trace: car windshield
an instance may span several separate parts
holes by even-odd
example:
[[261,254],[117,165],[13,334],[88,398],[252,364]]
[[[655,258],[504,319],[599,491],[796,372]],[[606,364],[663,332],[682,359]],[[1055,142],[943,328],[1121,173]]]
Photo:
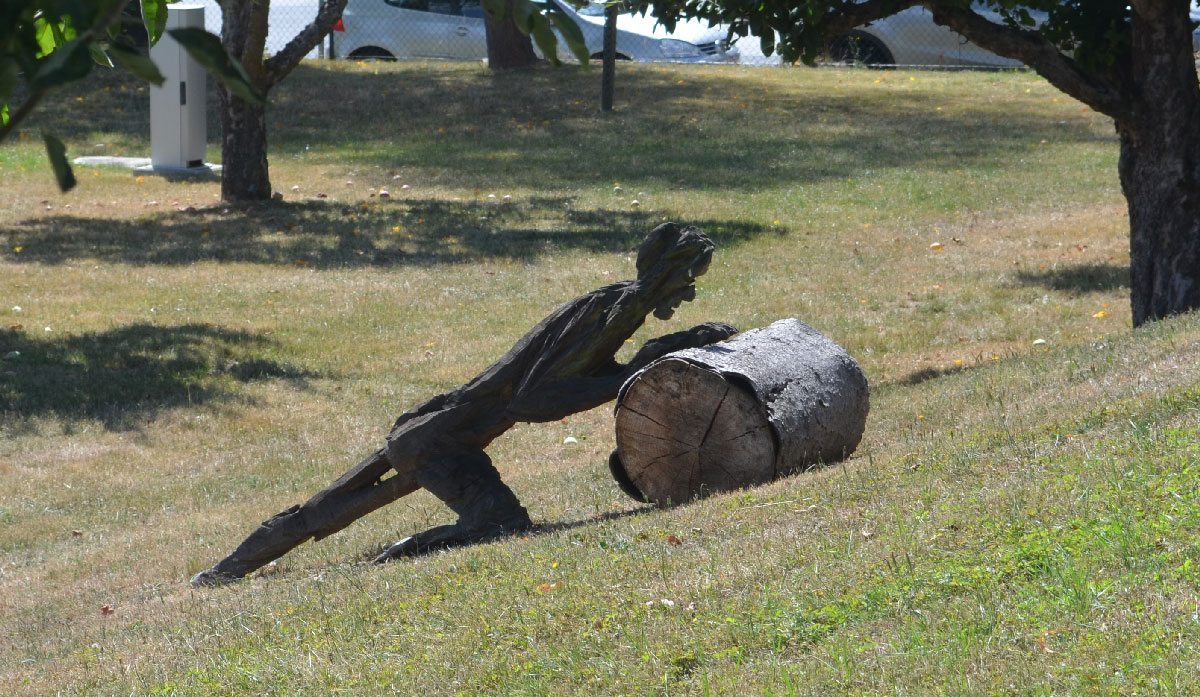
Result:
[[[606,6],[606,2],[586,2],[578,8],[579,14],[586,16],[603,16],[605,11]],[[623,2],[619,11],[626,13],[631,11]]]

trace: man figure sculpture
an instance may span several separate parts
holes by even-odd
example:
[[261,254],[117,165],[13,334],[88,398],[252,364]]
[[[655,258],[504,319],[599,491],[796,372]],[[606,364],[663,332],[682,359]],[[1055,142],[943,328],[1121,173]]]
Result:
[[243,577],[309,539],[323,539],[370,512],[423,486],[459,515],[455,524],[438,526],[399,541],[376,558],[378,563],[434,548],[480,541],[527,528],[532,524],[525,509],[499,475],[484,448],[517,422],[553,422],[614,399],[624,380],[651,361],[673,351],[716,343],[737,332],[731,326],[711,322],[647,341],[627,364],[616,363],[615,354],[652,312],[659,319],[669,319],[680,304],[695,298],[694,280],[708,269],[714,246],[699,229],[666,222],[650,232],[637,251],[637,280],[619,282],[594,290],[559,307],[524,336],[505,355],[465,385],[411,408],[397,419],[383,447],[302,505],[294,506],[265,521],[227,557],[191,579],[194,586],[215,585]]

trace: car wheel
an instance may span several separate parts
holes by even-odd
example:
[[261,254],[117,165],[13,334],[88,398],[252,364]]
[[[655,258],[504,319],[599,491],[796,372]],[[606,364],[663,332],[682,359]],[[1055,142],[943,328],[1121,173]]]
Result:
[[[631,61],[632,59],[628,56],[619,52],[615,56],[615,60]],[[603,52],[596,52],[589,57],[594,60],[603,60]]]
[[874,36],[860,31],[853,31],[847,34],[834,38],[830,43],[827,52],[828,60],[833,63],[852,65],[865,65],[870,67],[895,65],[895,60],[888,48]]
[[396,59],[394,55],[385,49],[373,46],[367,46],[356,49],[349,54],[348,59],[364,60],[395,61]]

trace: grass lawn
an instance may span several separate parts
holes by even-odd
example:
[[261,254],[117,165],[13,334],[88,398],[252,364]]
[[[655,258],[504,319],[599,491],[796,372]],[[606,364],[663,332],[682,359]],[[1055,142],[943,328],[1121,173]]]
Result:
[[[45,107],[26,133],[0,149],[0,477],[0,695],[672,694],[677,695],[1175,695],[1200,693],[1200,504],[1200,323],[1190,315],[1132,331],[1129,320],[1127,218],[1117,179],[1113,124],[1029,74],[621,65],[615,115],[597,113],[599,73],[569,68],[494,76],[475,64],[303,64],[276,92],[268,115],[272,180],[284,201],[247,207],[221,204],[215,182],[172,183],[115,169],[77,169],[78,189],[58,195],[36,133],[44,127],[65,139],[71,155],[148,155],[146,94],[114,75],[101,76]],[[666,218],[700,225],[719,245],[696,299],[667,323],[651,319],[631,343],[711,319],[748,329],[794,315],[823,331],[861,361],[873,388],[865,442],[847,463],[667,510],[638,505],[620,493],[605,467],[614,436],[608,406],[551,424],[519,425],[489,451],[538,524],[533,534],[378,567],[363,563],[383,545],[452,517],[431,495],[417,493],[229,588],[193,591],[186,580],[233,548],[259,521],[313,493],[379,445],[392,420],[408,406],[471,378],[561,301],[634,274],[631,252],[648,229]],[[220,142],[215,110],[209,142]]]

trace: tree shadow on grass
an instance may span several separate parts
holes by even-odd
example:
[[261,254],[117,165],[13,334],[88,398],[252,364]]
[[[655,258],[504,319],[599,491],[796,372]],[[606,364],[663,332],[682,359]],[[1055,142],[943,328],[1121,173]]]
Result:
[[162,410],[237,399],[237,383],[280,378],[302,382],[313,374],[262,356],[272,341],[256,334],[199,324],[168,326],[135,324],[100,332],[44,338],[14,329],[0,329],[0,431],[14,432],[29,427],[30,418],[53,415],[68,422],[85,419],[101,421],[109,430],[126,430]]
[[[500,183],[536,189],[587,188],[626,179],[698,190],[751,191],[775,187],[780,180],[799,184],[844,180],[868,170],[953,170],[1008,161],[1044,143],[1112,143],[1112,134],[1088,127],[1090,115],[1068,123],[1014,107],[997,120],[995,113],[956,103],[943,94],[850,85],[814,96],[801,86],[811,73],[793,68],[798,89],[766,93],[749,72],[735,68],[635,66],[618,76],[618,111],[601,115],[595,102],[597,74],[568,66],[560,70],[502,71],[412,61],[359,70],[347,62],[305,62],[272,92],[267,117],[272,159],[295,156],[310,164],[340,167],[369,176],[361,167],[433,177],[442,185],[484,189]],[[42,109],[30,126],[54,132],[72,145],[71,156],[109,154],[118,143],[148,155],[149,111],[145,89],[123,71],[96,71],[88,80],[66,87],[61,96],[71,109]],[[214,93],[209,95],[209,143],[220,142],[219,117]]]
[[1130,280],[1129,266],[1106,263],[1094,263],[1036,272],[1024,271],[1017,274],[1017,281],[1023,285],[1034,285],[1078,295],[1082,294],[1115,291],[1129,288]]
[[[161,212],[129,220],[62,215],[33,218],[0,230],[0,258],[13,263],[60,264],[83,258],[120,263],[178,265],[207,261],[311,266],[315,268],[372,267],[466,263],[492,258],[531,261],[541,256],[571,249],[603,253],[632,251],[661,218],[637,211],[575,210],[570,197],[544,197],[506,205],[494,202],[429,199],[376,199],[368,204],[320,200],[264,203],[244,208],[222,206]],[[739,221],[703,220],[689,222],[702,228],[720,246],[729,246],[765,233],[780,234],[776,229]]]

